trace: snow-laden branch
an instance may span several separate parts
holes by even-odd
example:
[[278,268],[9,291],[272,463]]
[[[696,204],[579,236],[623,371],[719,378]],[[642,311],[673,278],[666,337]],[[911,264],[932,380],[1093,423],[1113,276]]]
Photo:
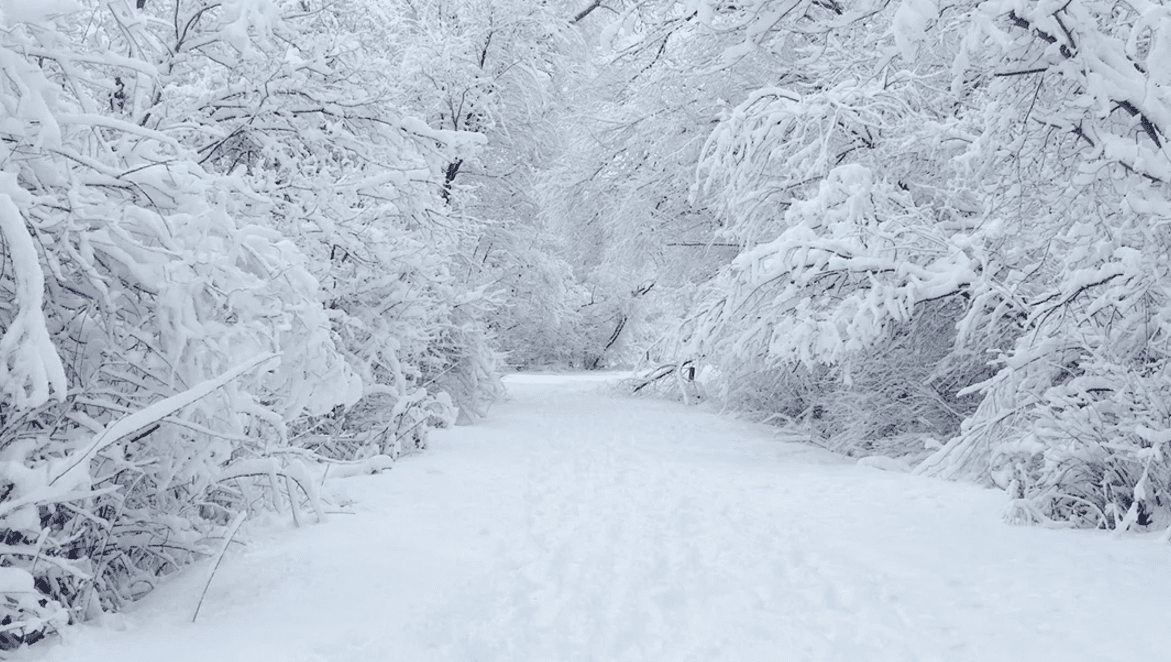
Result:
[[13,196],[23,199],[29,197],[17,184],[15,176],[0,172],[0,233],[13,265],[18,312],[0,338],[0,388],[18,409],[38,407],[54,395],[59,401],[64,399],[67,386],[64,368],[47,328],[43,309],[45,281],[36,246]]
[[[1025,72],[1050,71],[1076,84],[1076,99],[1068,99],[1068,110],[1081,109],[1067,121],[1067,128],[1096,143],[1096,150],[1089,156],[1117,163],[1138,174],[1163,183],[1171,183],[1171,153],[1167,144],[1171,123],[1171,17],[1165,7],[1139,1],[1124,3],[1084,0],[1056,4],[1026,0],[998,0],[983,7],[982,12],[1002,15],[1014,29],[1003,33],[990,21],[977,22],[978,29],[968,37],[968,49],[973,53],[986,53],[984,37],[991,37],[1004,51],[1001,57]],[[1114,117],[1121,111],[1135,122],[1123,122]],[[1140,41],[1147,43],[1141,51],[1137,45]]]
[[60,489],[71,489],[88,481],[88,463],[107,447],[125,437],[165,418],[212,393],[252,369],[279,356],[272,353],[264,353],[245,362],[214,378],[206,380],[185,391],[152,404],[141,410],[112,422],[93,438],[85,448],[55,462],[50,466],[47,485],[54,486],[61,480]]
[[909,321],[917,305],[961,293],[978,281],[980,266],[957,242],[951,242],[930,225],[899,217],[890,202],[898,197],[887,185],[876,181],[868,169],[855,165],[835,168],[821,184],[815,197],[793,203],[785,217],[790,227],[773,240],[742,252],[726,271],[715,292],[723,303],[697,319],[691,355],[724,353],[760,359],[778,366],[800,361],[810,365],[834,365],[886,338],[892,325]]

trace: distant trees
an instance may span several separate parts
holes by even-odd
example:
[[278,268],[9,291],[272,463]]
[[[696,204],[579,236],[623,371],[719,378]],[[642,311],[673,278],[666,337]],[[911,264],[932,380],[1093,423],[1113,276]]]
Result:
[[[694,24],[674,22],[642,39],[619,32],[612,13],[590,14],[586,32],[603,44],[599,62],[586,70],[573,88],[561,155],[544,174],[541,187],[543,211],[565,239],[567,257],[590,297],[582,311],[586,332],[582,338],[584,352],[600,364],[623,364],[639,360],[687,309],[696,283],[706,281],[735,251],[713,233],[718,227],[714,212],[703,204],[689,203],[695,165],[725,99],[742,89],[739,76],[711,76],[703,71],[711,50]],[[620,25],[634,22],[634,13],[620,17]]]
[[570,27],[571,6],[554,2],[423,2],[390,2],[382,5],[388,14],[386,43],[396,44],[389,54],[401,91],[395,97],[403,107],[440,129],[477,132],[485,138],[485,145],[473,154],[449,160],[444,167],[444,199],[466,230],[457,254],[458,276],[470,289],[482,288],[497,295],[483,317],[509,364],[528,367],[565,366],[579,361],[580,313],[585,294],[568,270],[560,241],[548,230],[535,187],[550,160],[563,149],[561,136],[566,94],[584,50],[579,36]]

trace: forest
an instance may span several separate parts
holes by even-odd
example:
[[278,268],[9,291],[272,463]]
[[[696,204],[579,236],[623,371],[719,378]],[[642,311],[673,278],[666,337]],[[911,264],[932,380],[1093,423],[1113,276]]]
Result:
[[122,609],[174,571],[212,554],[247,513],[268,510],[308,523],[324,513],[315,485],[322,472],[373,472],[426,447],[429,429],[478,422],[503,393],[500,375],[517,370],[633,368],[632,392],[682,400],[803,432],[810,442],[851,457],[887,456],[919,474],[995,486],[1009,495],[1013,523],[1171,533],[1171,6],[1152,0],[0,0],[0,594],[0,651],[36,642],[63,626]]

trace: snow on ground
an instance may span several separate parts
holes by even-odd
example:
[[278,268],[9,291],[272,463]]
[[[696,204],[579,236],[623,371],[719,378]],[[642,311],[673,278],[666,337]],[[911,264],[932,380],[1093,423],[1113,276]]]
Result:
[[604,393],[595,378],[527,376],[509,378],[510,399],[479,425],[435,433],[431,451],[401,461],[385,474],[334,481],[331,490],[348,493],[355,514],[336,514],[321,526],[252,526],[249,546],[224,558],[195,625],[189,622],[206,572],[198,567],[167,583],[124,615],[69,630],[63,643],[31,654],[51,662],[364,661],[771,661],[1002,660],[1121,661],[1170,659],[1171,639],[1171,548],[1153,536],[1112,537],[1107,534],[1014,527],[1002,523],[1003,494],[857,465],[813,448],[775,440],[770,430],[668,402],[626,399]]

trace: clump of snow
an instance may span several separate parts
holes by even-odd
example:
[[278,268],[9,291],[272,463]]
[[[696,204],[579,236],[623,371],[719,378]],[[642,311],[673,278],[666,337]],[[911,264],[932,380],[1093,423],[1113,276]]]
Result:
[[1151,10],[1151,14],[1157,12],[1161,14],[1152,29],[1153,34],[1151,47],[1146,59],[1148,70],[1148,78],[1152,86],[1160,86],[1171,87],[1171,15],[1166,7],[1160,7],[1156,10]]
[[938,17],[939,10],[934,0],[903,0],[896,11],[892,20],[891,28],[899,53],[908,62],[913,62],[916,57],[920,43],[924,40],[929,24]]
[[34,591],[34,580],[31,574],[24,570],[19,568],[9,567],[0,567],[0,594],[19,593],[30,593]]
[[331,464],[327,475],[333,478],[340,478],[370,474],[376,474],[391,469],[395,463],[395,459],[389,455],[377,454],[363,460]]
[[16,297],[19,311],[0,339],[0,395],[10,397],[17,408],[38,407],[52,396],[63,401],[67,386],[64,369],[47,328],[43,310],[45,281],[37,249],[13,196],[23,199],[29,196],[18,186],[14,175],[0,172],[0,232],[12,261],[16,283]]
[[905,473],[909,473],[912,469],[910,465],[904,461],[896,458],[875,455],[861,458],[857,462],[858,466],[868,467],[885,471],[889,471]]

